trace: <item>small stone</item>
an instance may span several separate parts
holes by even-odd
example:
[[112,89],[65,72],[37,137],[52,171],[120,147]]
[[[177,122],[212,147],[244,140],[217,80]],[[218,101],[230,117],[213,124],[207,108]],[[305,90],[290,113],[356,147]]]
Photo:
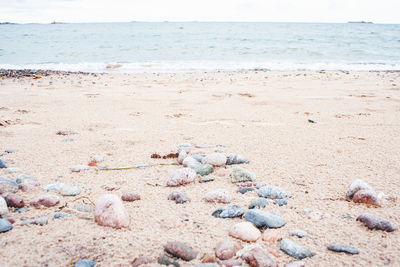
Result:
[[59,192],[59,191],[61,187],[61,186],[65,185],[62,183],[53,183],[55,184],[50,184],[45,186],[44,189],[46,191],[54,191]]
[[18,195],[10,193],[5,193],[7,194],[3,195],[5,200],[7,203],[8,207],[20,208],[24,207],[25,204],[23,198]]
[[162,265],[166,265],[168,266],[172,265],[176,267],[179,267],[180,266],[178,262],[175,261],[175,259],[167,255],[163,255],[158,258],[158,263]]
[[211,174],[213,171],[213,166],[208,164],[200,164],[198,163],[194,165],[189,165],[189,167],[195,171],[197,175],[203,176]]
[[172,200],[179,204],[186,203],[184,202],[190,201],[190,199],[184,192],[180,191],[174,191],[168,195],[168,200]]
[[306,266],[306,262],[304,261],[293,261],[285,265],[285,267],[304,267]]
[[51,207],[56,205],[60,203],[60,198],[57,196],[49,194],[47,194],[38,197],[30,202],[30,205],[35,207],[36,208]]
[[185,226],[187,225],[180,220],[176,219],[171,219],[166,221],[161,224],[161,228],[165,228],[169,229],[180,228]]
[[81,191],[81,187],[80,186],[74,185],[62,184],[58,191],[61,195],[66,196],[74,196],[79,195]]
[[95,155],[91,156],[90,162],[95,163],[100,163],[104,161],[104,157],[101,155]]
[[70,130],[60,130],[55,133],[58,135],[66,136],[69,135],[73,135],[77,134],[77,132]]
[[9,212],[6,200],[2,197],[0,195],[0,215],[7,214]]
[[207,193],[205,196],[205,200],[208,202],[224,203],[226,204],[230,203],[232,199],[228,191],[227,191],[223,189],[218,189]]
[[216,263],[217,261],[217,259],[214,252],[213,254],[210,253],[205,253],[201,258],[201,262],[204,263]]
[[240,188],[248,187],[252,187],[253,185],[253,183],[249,181],[245,181],[247,182],[239,182],[234,184]]
[[207,144],[201,143],[199,143],[194,146],[197,148],[210,148],[211,146]]
[[203,164],[209,164],[215,166],[223,166],[226,164],[227,158],[224,154],[220,153],[213,153],[204,157],[201,162]]
[[19,168],[15,167],[8,167],[6,171],[9,173],[19,173],[23,171]]
[[7,168],[7,166],[0,158],[0,169],[3,168]]
[[242,259],[246,261],[250,266],[267,267],[276,267],[277,265],[275,260],[274,257],[264,250],[260,248],[253,248],[253,249],[247,252],[246,252],[242,255]]
[[105,194],[100,197],[96,203],[95,212],[95,220],[99,225],[108,227],[119,228],[128,227],[130,223],[129,215],[126,211],[120,198],[116,195],[109,194]]
[[37,182],[36,178],[33,177],[29,175],[25,174],[21,174],[17,176],[16,182],[17,184],[21,184],[29,181],[30,182]]
[[7,193],[16,193],[18,190],[18,184],[14,181],[10,179],[5,178],[0,180],[0,194]]
[[362,203],[376,206],[380,207],[381,205],[379,198],[373,190],[364,190],[364,189],[356,192],[353,196],[352,200],[356,203]]
[[188,153],[186,151],[182,150],[178,155],[178,156],[177,160],[179,164],[183,164],[184,159],[188,156]]
[[249,222],[241,222],[234,225],[230,228],[229,235],[235,238],[237,238],[243,241],[248,242],[255,242],[261,235],[260,231],[251,223]]
[[212,216],[219,218],[232,218],[242,216],[244,213],[244,209],[239,206],[235,205],[229,205],[231,206],[227,206],[221,207],[215,210],[212,214]]
[[189,168],[182,168],[173,172],[171,176],[168,178],[167,182],[167,186],[177,186],[184,185],[189,183],[194,182],[196,174],[196,173],[193,169]]
[[307,257],[312,257],[316,254],[298,244],[292,240],[287,238],[285,238],[281,240],[280,247],[281,250],[290,256],[300,259],[303,259]]
[[203,263],[195,265],[192,267],[219,267],[219,264],[215,263]]
[[324,219],[330,218],[331,216],[330,214],[319,210],[309,209],[304,209],[303,213],[302,211],[302,216],[312,220],[315,221],[321,220]]
[[35,219],[22,220],[22,225],[34,224],[35,225],[40,225],[42,226],[47,224],[48,222],[48,217],[46,216],[41,216],[43,217],[33,218]]
[[103,185],[102,188],[107,191],[115,191],[120,189],[120,186],[116,185]]
[[88,259],[87,258],[83,258],[78,261],[74,263],[73,267],[94,267],[96,264],[96,262]]
[[355,193],[360,190],[373,190],[369,185],[362,180],[360,179],[356,179],[350,186],[346,194],[346,196],[348,199],[352,199]]
[[78,202],[77,204],[76,202],[73,208],[78,211],[81,212],[85,212],[89,213],[93,211],[93,210],[92,206],[81,202]]
[[2,233],[12,230],[13,226],[12,225],[8,220],[1,218],[0,219],[0,233]]
[[78,172],[88,170],[90,169],[90,167],[86,165],[76,165],[70,168],[71,172]]
[[53,217],[55,219],[63,218],[68,217],[73,217],[73,214],[65,212],[56,212]]
[[197,256],[197,252],[196,252],[191,248],[184,244],[180,242],[174,241],[176,242],[167,242],[167,243],[164,247],[164,251],[174,256],[182,259],[186,261],[190,261],[196,258]]
[[192,147],[193,146],[189,143],[181,143],[183,144],[179,144],[177,148],[177,153],[179,153],[183,150],[187,152],[191,152],[190,151]]
[[255,187],[258,189],[264,186],[265,186],[267,185],[263,182],[257,182],[256,184],[255,182]]
[[361,222],[365,224],[364,225],[370,229],[374,229],[381,230],[389,232],[395,231],[397,228],[397,226],[391,222],[378,216],[372,214],[364,213],[359,216],[356,220]]
[[184,167],[188,167],[193,165],[193,166],[197,165],[201,165],[200,164],[197,160],[190,156],[188,156],[183,160],[182,164]]
[[268,204],[268,203],[267,199],[261,197],[259,198],[258,198],[252,201],[249,205],[249,209],[253,209],[257,207],[260,208],[265,208]]
[[153,259],[150,258],[145,256],[142,256],[135,258],[131,264],[132,267],[137,267],[144,264],[144,265],[149,264],[153,262]]
[[141,199],[140,195],[135,193],[126,193],[122,195],[121,198],[124,201],[131,202],[136,201]]
[[248,192],[254,191],[254,188],[250,187],[243,187],[239,189],[238,188],[237,192],[243,194],[247,193]]
[[230,154],[225,157],[227,157],[226,164],[229,165],[236,164],[240,164],[249,163],[248,159],[240,155],[236,154]]
[[214,178],[210,177],[204,177],[200,179],[199,182],[200,183],[204,183],[214,181]]
[[344,252],[348,254],[359,254],[359,250],[356,248],[351,246],[340,244],[329,244],[327,248],[332,251],[339,252]]
[[258,228],[278,228],[282,227],[287,223],[282,218],[277,215],[264,211],[256,209],[251,209],[246,212],[245,217],[246,220],[251,222],[255,224]]
[[201,163],[202,159],[206,156],[203,154],[195,154],[191,156],[191,157],[195,159],[200,163]]
[[273,243],[282,239],[282,232],[281,234],[280,230],[274,229],[266,229],[263,234],[262,239],[262,240],[267,242],[269,243]]
[[287,200],[285,199],[276,199],[274,202],[275,205],[282,206],[287,205]]
[[17,151],[14,149],[6,149],[5,152],[8,153],[14,153]]
[[258,195],[261,197],[273,199],[277,199],[290,198],[291,196],[291,194],[280,188],[275,186],[264,186],[258,189]]
[[226,260],[230,259],[236,255],[237,251],[238,251],[243,248],[242,247],[239,243],[233,241],[227,240],[226,240],[218,243],[215,250],[215,254],[218,258],[222,260]]
[[29,210],[22,208],[17,208],[19,209],[15,209],[14,212],[17,213],[24,213],[29,211]]
[[234,259],[231,259],[227,260],[221,260],[217,262],[222,266],[227,267],[229,267],[242,266],[242,262],[240,260]]
[[234,183],[250,181],[254,181],[255,177],[256,176],[252,173],[240,167],[235,167],[232,172],[231,175],[231,182]]
[[291,237],[292,236],[296,236],[300,238],[306,237],[309,234],[306,231],[298,229],[296,229],[290,232]]

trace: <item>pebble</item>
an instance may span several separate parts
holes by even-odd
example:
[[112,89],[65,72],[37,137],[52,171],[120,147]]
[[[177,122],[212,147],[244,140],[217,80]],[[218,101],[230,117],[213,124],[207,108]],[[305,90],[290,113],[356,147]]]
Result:
[[178,155],[178,156],[177,160],[179,164],[183,164],[184,159],[188,156],[188,153],[186,151],[182,150]]
[[232,218],[242,216],[244,213],[244,209],[239,206],[235,205],[228,205],[230,206],[226,206],[218,208],[212,213],[212,216],[219,218]]
[[172,265],[176,267],[179,267],[180,266],[178,262],[175,261],[175,259],[167,255],[163,255],[158,258],[158,263],[162,265],[166,265],[168,266]]
[[184,192],[180,191],[174,191],[168,195],[168,200],[172,200],[176,202],[177,204],[181,204],[190,201],[190,199]]
[[9,212],[6,200],[1,196],[0,197],[0,215],[3,215],[8,213]]
[[79,195],[81,191],[81,187],[77,185],[62,184],[58,191],[61,195],[66,196],[74,196]]
[[180,168],[172,173],[170,177],[168,178],[167,182],[167,186],[177,186],[184,185],[189,183],[194,182],[196,174],[196,173],[193,169],[189,168]]
[[266,229],[263,234],[262,239],[262,240],[267,242],[269,243],[273,243],[282,239],[282,232],[281,234],[280,230],[274,229]]
[[211,177],[204,177],[200,179],[199,182],[200,183],[204,183],[214,181],[215,179]]
[[291,194],[280,188],[275,186],[264,186],[258,189],[258,195],[261,197],[273,199],[277,199],[290,198],[291,196]]
[[12,193],[16,193],[18,190],[18,184],[14,181],[10,179],[5,178],[0,180],[0,194],[7,193],[7,192]]
[[337,252],[344,252],[348,254],[359,254],[359,250],[356,248],[351,246],[340,244],[329,244],[327,247],[329,250]]
[[220,260],[219,263],[221,266],[228,267],[242,266],[242,262],[240,260],[236,259],[230,259],[228,260]]
[[154,261],[150,258],[145,256],[141,256],[136,258],[135,258],[131,264],[131,267],[137,267],[141,265],[144,265],[152,263]]
[[15,209],[14,212],[17,213],[24,213],[29,211],[29,210],[22,208],[17,208],[19,209]]
[[196,174],[197,174],[201,176],[205,176],[211,174],[213,171],[213,166],[209,164],[202,164],[196,163],[198,164],[188,166],[196,172]]
[[17,184],[21,184],[27,182],[37,182],[36,178],[33,177],[29,175],[25,174],[21,174],[17,176],[16,182]]
[[230,203],[232,199],[228,191],[227,191],[223,189],[218,189],[207,193],[205,196],[205,200],[208,202],[224,203],[226,204]]
[[243,241],[248,242],[255,242],[261,235],[260,231],[251,223],[249,222],[241,222],[234,225],[230,228],[229,235],[235,238],[237,238]]
[[255,187],[258,189],[264,186],[265,186],[267,185],[263,182],[257,182],[256,184],[255,182]]
[[207,155],[202,159],[201,163],[204,164],[209,164],[215,166],[223,166],[225,165],[227,161],[227,157],[224,154],[220,153],[213,153],[208,155]]
[[306,266],[306,262],[304,261],[292,261],[285,265],[285,267],[304,267]]
[[204,263],[216,263],[217,261],[217,257],[216,259],[215,253],[204,253],[202,257],[201,258],[201,262]]
[[55,184],[50,184],[45,186],[44,189],[46,191],[54,191],[58,192],[60,189],[62,185],[65,185],[62,183],[53,183]]
[[306,237],[309,234],[306,231],[298,229],[296,229],[290,232],[291,237],[292,236],[296,236],[300,238]]
[[274,202],[275,205],[282,206],[287,205],[287,200],[285,199],[276,199]]
[[78,172],[88,170],[91,168],[87,165],[76,165],[70,168],[71,172]]
[[83,258],[78,261],[74,263],[73,267],[94,267],[96,264],[96,262],[88,259],[87,258]]
[[243,187],[239,189],[238,188],[237,192],[243,194],[247,193],[248,192],[254,191],[254,188],[250,187]]
[[327,219],[331,217],[331,216],[329,213],[314,209],[304,209],[302,213],[302,216],[312,220],[315,221],[321,220],[323,219]]
[[373,190],[367,183],[360,179],[356,179],[350,186],[346,194],[346,196],[348,199],[352,199],[355,193],[360,190]]
[[251,266],[266,267],[277,267],[277,264],[274,258],[274,257],[264,250],[260,248],[256,247],[247,252],[246,252],[240,257],[244,260]]
[[362,203],[376,206],[380,207],[381,205],[381,203],[376,193],[372,190],[363,190],[365,189],[357,191],[355,194],[354,194],[352,199],[354,203]]
[[60,203],[60,199],[58,196],[49,194],[45,194],[47,195],[42,195],[36,198],[30,202],[30,205],[35,207],[36,208],[51,207],[56,205]]
[[227,240],[225,240],[218,243],[215,250],[215,255],[221,260],[226,260],[230,259],[236,255],[237,251],[238,251],[243,248],[242,247],[239,243],[233,241]]
[[256,209],[251,209],[246,212],[245,217],[246,220],[253,223],[259,228],[278,228],[283,227],[286,223],[286,221],[277,215],[264,211]]
[[6,148],[5,153],[14,153],[17,151],[14,149],[7,149]]
[[260,208],[265,208],[268,204],[268,200],[264,198],[260,197],[261,198],[258,198],[252,201],[249,205],[249,209],[253,209],[257,207]]
[[183,160],[182,164],[184,167],[188,167],[193,165],[193,166],[197,165],[201,165],[200,164],[197,160],[190,156],[188,156]]
[[250,181],[254,181],[255,179],[255,175],[249,171],[238,166],[234,168],[231,174],[231,182],[234,183]]
[[290,256],[300,259],[303,259],[308,257],[312,257],[316,254],[298,244],[292,240],[287,238],[285,238],[281,240],[280,245],[280,249],[284,252]]
[[226,156],[227,160],[226,159],[226,164],[229,165],[238,164],[242,164],[249,163],[249,160],[242,156],[238,154],[230,154]]
[[196,159],[200,164],[202,160],[205,156],[204,154],[195,154],[191,156],[193,157],[192,158]]
[[8,207],[20,208],[24,207],[25,204],[23,198],[18,195],[10,193],[6,193],[8,194],[3,195],[4,198],[7,203]]
[[19,173],[23,171],[19,168],[15,167],[8,167],[6,171],[9,173]]
[[48,222],[48,218],[47,216],[43,216],[41,217],[40,217],[32,219],[22,220],[21,218],[22,222],[22,225],[34,224],[35,225],[40,225],[42,226],[47,224]]
[[193,267],[219,267],[219,264],[215,263],[200,263],[202,264],[193,265]]
[[77,132],[70,130],[60,130],[56,132],[56,135],[66,136],[70,135],[74,135],[78,133]]
[[140,195],[135,193],[126,193],[122,195],[121,198],[124,201],[131,202],[136,201],[141,199]]
[[128,227],[130,223],[129,215],[126,211],[121,200],[117,195],[108,194],[103,195],[97,200],[95,208],[95,220],[99,225],[108,227],[119,228]]
[[252,187],[253,185],[253,183],[249,181],[245,182],[239,182],[234,184],[240,188],[247,187]]
[[391,222],[385,219],[375,215],[367,213],[365,213],[358,216],[356,220],[361,222],[365,224],[364,225],[370,229],[375,229],[390,232],[397,230],[397,226]]
[[0,219],[0,233],[2,233],[12,230],[13,226],[12,225],[8,220],[1,218]]
[[81,212],[85,212],[89,213],[93,211],[93,210],[92,206],[81,202],[78,202],[77,204],[76,202],[73,208],[78,211]]
[[73,214],[65,212],[56,212],[53,217],[55,219],[63,218],[68,217],[73,217]]
[[196,258],[198,253],[188,246],[180,242],[176,241],[172,242],[167,242],[167,243],[164,247],[164,251],[174,256],[182,259],[186,261],[190,261]]
[[0,169],[3,168],[7,168],[7,166],[0,158]]
[[92,157],[91,155],[90,162],[95,163],[100,163],[104,161],[104,157],[101,155],[93,155]]

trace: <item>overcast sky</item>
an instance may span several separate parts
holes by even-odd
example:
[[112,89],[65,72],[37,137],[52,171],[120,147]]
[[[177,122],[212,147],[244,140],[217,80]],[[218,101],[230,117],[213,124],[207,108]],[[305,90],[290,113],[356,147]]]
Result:
[[140,21],[279,21],[302,22],[344,22],[357,20],[372,21],[378,23],[400,23],[400,0],[0,0],[0,21],[6,21],[23,23],[32,22],[46,23],[54,21],[69,22],[107,22]]

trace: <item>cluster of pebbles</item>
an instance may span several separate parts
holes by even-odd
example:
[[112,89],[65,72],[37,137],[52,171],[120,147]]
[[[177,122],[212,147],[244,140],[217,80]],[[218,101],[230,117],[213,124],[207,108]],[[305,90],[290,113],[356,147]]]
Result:
[[0,69],[0,78],[11,78],[18,79],[28,77],[35,78],[39,77],[43,77],[51,75],[61,75],[80,74],[88,74],[90,73],[82,72],[72,72],[62,71],[42,70],[21,69],[16,70],[14,69]]
[[[203,197],[203,201],[222,205],[209,215],[223,220],[240,217],[242,221],[233,224],[227,233],[227,239],[217,242],[213,253],[206,253],[201,256],[202,263],[194,266],[239,266],[246,263],[252,266],[277,266],[276,257],[279,257],[279,252],[266,245],[275,242],[280,242],[280,250],[296,259],[285,266],[305,266],[303,259],[313,257],[315,253],[303,246],[299,240],[308,236],[307,232],[301,229],[297,229],[289,232],[289,237],[284,237],[279,229],[285,227],[288,223],[278,214],[263,210],[268,204],[268,199],[278,206],[286,205],[292,194],[282,188],[256,181],[256,175],[244,168],[242,164],[250,164],[249,160],[239,154],[225,154],[220,152],[200,153],[190,144],[183,144],[178,146],[176,159],[180,167],[172,172],[165,180],[165,186],[173,188],[166,199],[181,205],[191,201],[190,196],[176,188],[195,183],[213,182],[213,178],[207,176],[221,168],[232,168],[229,180],[239,188],[236,193],[243,194],[249,192],[256,191],[258,198],[253,199],[246,208],[232,203],[232,196],[229,190],[222,188],[207,192]],[[37,209],[44,209],[62,204],[64,196],[78,196],[84,188],[84,184],[71,184],[57,183],[44,186],[45,193],[40,193],[40,183],[33,177],[21,173],[16,180],[0,177],[0,234],[12,230],[16,221],[10,214],[10,208],[17,212],[28,212],[26,206]],[[105,194],[99,197],[93,209],[83,203],[73,206],[78,211],[93,212],[94,220],[99,226],[110,227],[117,229],[129,227],[131,219],[129,214],[126,210],[123,202],[140,200],[140,195],[130,192],[119,196],[115,194]],[[134,259],[131,266],[137,266],[156,262],[163,265],[174,266],[180,266],[179,261],[190,262],[201,254],[188,245],[178,241],[171,241],[163,246],[164,253],[156,259],[144,256]],[[347,201],[378,207],[382,206],[380,199],[373,189],[364,181],[357,179],[350,186],[346,194]],[[373,214],[365,213],[359,215],[356,220],[364,224],[367,228],[391,232],[396,230],[397,226],[391,222]],[[344,244],[328,244],[326,249],[336,252],[342,252],[353,255],[361,253],[357,248]],[[102,156],[93,156],[88,165],[73,166],[70,171],[77,172],[88,170],[95,167],[104,160]],[[34,219],[21,220],[21,225],[33,224],[40,225],[46,225],[50,219],[46,216],[42,216]],[[26,205],[25,200],[17,193],[21,191],[39,192],[39,194]],[[85,258],[76,262],[73,266],[95,266],[96,262]],[[327,215],[310,210],[303,215],[315,218],[322,218]],[[61,211],[54,214],[54,220],[73,216],[73,214]],[[8,169],[7,164],[0,160],[0,168]],[[267,243],[256,243],[260,238]],[[106,190],[113,191],[115,187],[107,187]],[[294,241],[293,236],[299,239]]]

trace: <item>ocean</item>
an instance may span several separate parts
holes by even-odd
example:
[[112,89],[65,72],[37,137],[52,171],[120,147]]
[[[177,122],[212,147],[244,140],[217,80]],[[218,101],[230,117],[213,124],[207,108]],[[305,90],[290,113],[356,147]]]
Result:
[[0,68],[13,69],[41,69],[96,72],[181,72],[211,71],[228,71],[262,69],[273,70],[400,70],[400,25],[353,23],[334,24],[324,23],[268,23],[236,22],[132,22],[126,23],[44,24],[28,24],[0,25]]

